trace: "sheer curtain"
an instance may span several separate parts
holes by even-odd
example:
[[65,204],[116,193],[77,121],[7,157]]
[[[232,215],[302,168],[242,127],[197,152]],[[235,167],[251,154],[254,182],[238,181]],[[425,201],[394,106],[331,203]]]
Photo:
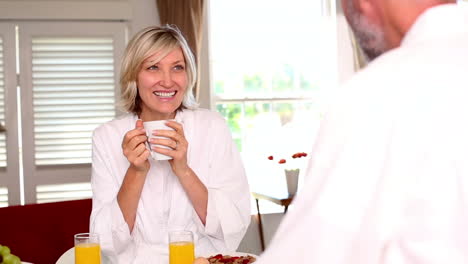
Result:
[[[156,0],[161,24],[175,24],[183,33],[196,57],[197,65],[199,65],[200,59],[200,55],[203,32],[203,26],[204,8],[205,0]],[[194,90],[194,97],[198,100],[199,94],[199,80]],[[197,75],[200,76],[200,69]]]

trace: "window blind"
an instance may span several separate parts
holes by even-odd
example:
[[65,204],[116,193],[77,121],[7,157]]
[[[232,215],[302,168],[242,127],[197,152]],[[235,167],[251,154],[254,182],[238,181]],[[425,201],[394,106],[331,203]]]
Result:
[[113,39],[104,37],[32,37],[32,72],[35,150],[35,165],[76,164],[91,162],[91,139],[92,131],[99,125],[113,118],[115,114],[115,101]]
[[0,187],[0,207],[7,207],[8,205],[8,189],[5,187]]
[[[4,57],[3,40],[1,36],[0,39],[0,122],[4,127],[5,125],[5,84],[4,75],[5,77],[4,70]],[[6,141],[5,132],[0,132],[0,167],[6,167]]]
[[37,199],[37,203],[42,203],[62,201],[84,199],[91,198],[92,194],[90,182],[87,183],[79,183],[61,184],[45,185],[41,185],[36,187]]

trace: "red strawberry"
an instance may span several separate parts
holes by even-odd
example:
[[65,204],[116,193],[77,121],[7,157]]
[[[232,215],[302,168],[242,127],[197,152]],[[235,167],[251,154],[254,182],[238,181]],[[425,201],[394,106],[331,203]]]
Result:
[[296,153],[296,155],[299,159],[300,158],[307,156],[307,154],[303,152],[300,152]]
[[273,156],[269,156],[268,158],[269,160],[273,160]]
[[296,153],[292,155],[293,160],[294,159],[300,157],[298,154],[300,153]]
[[280,159],[282,160],[278,160],[280,161],[277,163],[282,164],[286,163],[286,160],[284,159]]

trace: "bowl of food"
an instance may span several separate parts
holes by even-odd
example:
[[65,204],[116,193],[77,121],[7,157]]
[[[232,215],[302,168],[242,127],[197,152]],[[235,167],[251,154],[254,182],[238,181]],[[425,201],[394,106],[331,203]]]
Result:
[[211,255],[207,257],[200,257],[196,259],[195,258],[194,264],[247,264],[254,263],[258,257],[259,256],[257,256],[253,254],[240,252],[233,252],[235,253],[221,254],[217,254]]

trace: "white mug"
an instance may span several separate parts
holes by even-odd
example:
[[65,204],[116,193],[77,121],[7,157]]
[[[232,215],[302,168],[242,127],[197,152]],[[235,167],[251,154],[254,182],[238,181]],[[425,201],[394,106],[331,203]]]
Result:
[[146,134],[148,138],[149,148],[151,152],[151,155],[154,160],[169,160],[173,158],[171,157],[157,152],[152,149],[152,146],[156,146],[161,148],[172,149],[168,147],[156,144],[152,144],[149,140],[152,138],[165,138],[167,137],[154,136],[153,133],[154,130],[174,130],[173,128],[169,127],[165,124],[168,121],[174,121],[173,119],[171,120],[160,120],[144,122],[143,125],[146,131]]

